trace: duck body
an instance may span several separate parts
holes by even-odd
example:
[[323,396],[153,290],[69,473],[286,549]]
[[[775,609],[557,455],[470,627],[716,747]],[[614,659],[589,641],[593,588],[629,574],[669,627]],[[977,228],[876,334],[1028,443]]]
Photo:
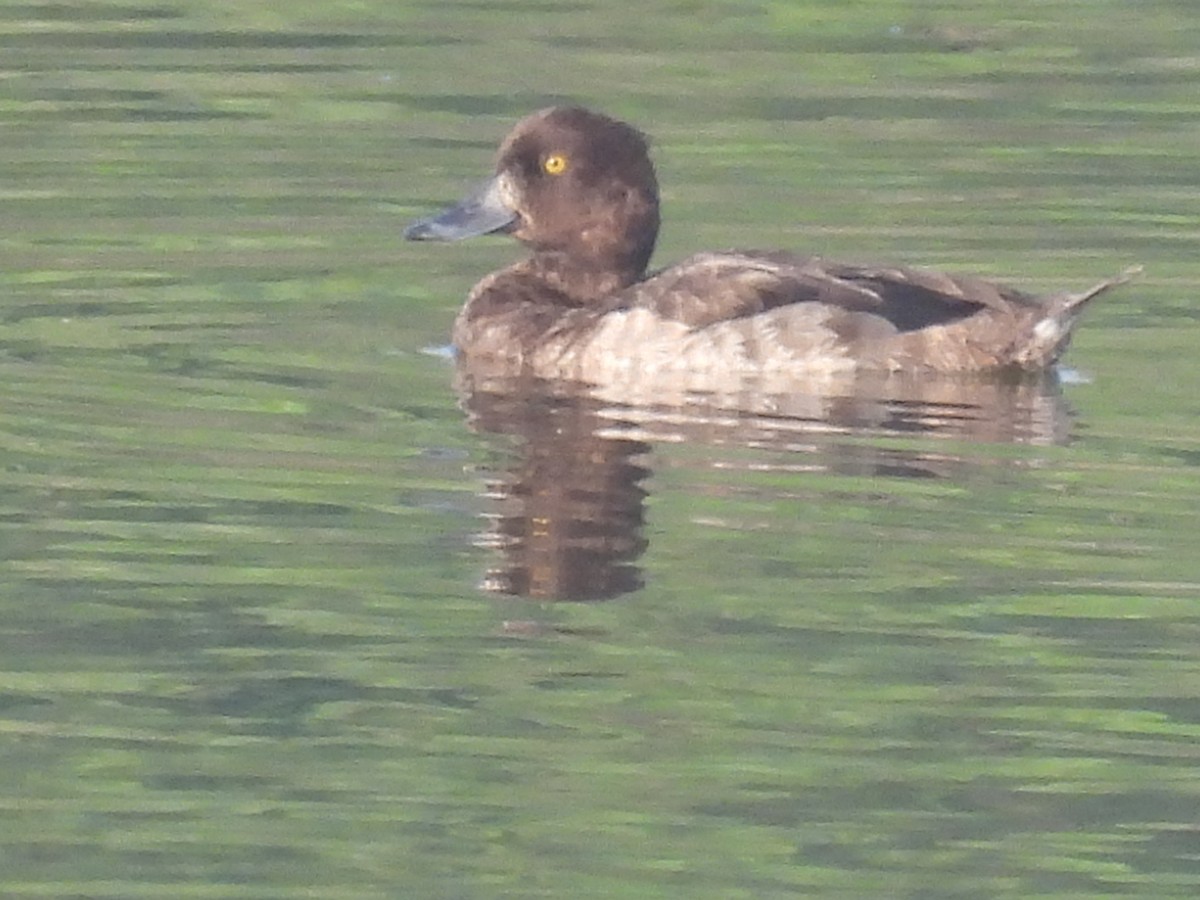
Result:
[[411,225],[405,235],[410,240],[454,240],[490,232],[508,232],[531,248],[530,257],[484,278],[472,289],[454,324],[453,341],[463,363],[492,373],[604,383],[627,379],[682,378],[702,389],[745,376],[771,378],[940,373],[1037,372],[1052,366],[1065,349],[1079,315],[1090,300],[1136,273],[1132,269],[1082,292],[1038,297],[984,280],[904,267],[855,265],[783,253],[746,251],[704,252],[653,274],[645,274],[660,224],[657,184],[644,137],[629,125],[578,107],[553,107],[524,118],[501,145],[493,177],[457,206]]

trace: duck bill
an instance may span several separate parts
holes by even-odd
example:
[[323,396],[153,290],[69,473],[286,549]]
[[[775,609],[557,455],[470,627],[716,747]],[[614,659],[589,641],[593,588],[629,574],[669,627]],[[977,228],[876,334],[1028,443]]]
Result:
[[409,226],[404,233],[405,239],[416,241],[453,241],[504,230],[511,226],[517,217],[517,213],[507,204],[506,198],[509,194],[504,176],[496,176],[484,183],[457,204],[436,215],[418,220]]

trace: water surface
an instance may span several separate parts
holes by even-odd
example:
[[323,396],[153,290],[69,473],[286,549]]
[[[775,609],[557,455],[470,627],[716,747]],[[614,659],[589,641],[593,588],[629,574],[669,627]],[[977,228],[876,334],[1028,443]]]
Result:
[[[1187,4],[1048,2],[1016,14],[1006,5],[651,3],[638,9],[597,3],[182,4],[15,4],[0,10],[3,234],[0,238],[0,525],[0,893],[13,897],[995,897],[1194,896],[1200,886],[1200,649],[1196,511],[1199,482],[1196,22]],[[440,248],[402,244],[399,230],[486,173],[493,146],[520,114],[566,98],[632,118],[654,137],[666,205],[661,264],[706,247],[761,246],[970,270],[1039,291],[1081,286],[1139,261],[1147,274],[1091,309],[1067,360],[1076,377],[1026,393],[729,410],[599,407],[554,389],[494,396],[461,391],[440,348],[468,286],[516,253],[500,239]]]

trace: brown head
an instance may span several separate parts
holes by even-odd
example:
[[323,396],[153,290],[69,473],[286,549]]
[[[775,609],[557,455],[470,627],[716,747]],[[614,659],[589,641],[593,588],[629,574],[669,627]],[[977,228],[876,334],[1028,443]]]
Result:
[[532,248],[536,256],[561,257],[556,265],[616,275],[626,285],[641,277],[652,253],[659,225],[657,184],[645,137],[632,126],[578,107],[553,107],[530,115],[518,123],[499,149],[494,177],[458,205],[437,216],[415,222],[404,234],[410,240],[453,240],[496,231],[506,231]]

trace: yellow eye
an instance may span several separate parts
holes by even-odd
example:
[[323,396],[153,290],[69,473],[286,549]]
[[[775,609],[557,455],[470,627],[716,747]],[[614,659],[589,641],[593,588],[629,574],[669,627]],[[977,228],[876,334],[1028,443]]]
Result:
[[554,175],[560,174],[566,170],[567,166],[567,160],[565,156],[554,154],[545,158],[542,165],[543,169],[547,174]]

